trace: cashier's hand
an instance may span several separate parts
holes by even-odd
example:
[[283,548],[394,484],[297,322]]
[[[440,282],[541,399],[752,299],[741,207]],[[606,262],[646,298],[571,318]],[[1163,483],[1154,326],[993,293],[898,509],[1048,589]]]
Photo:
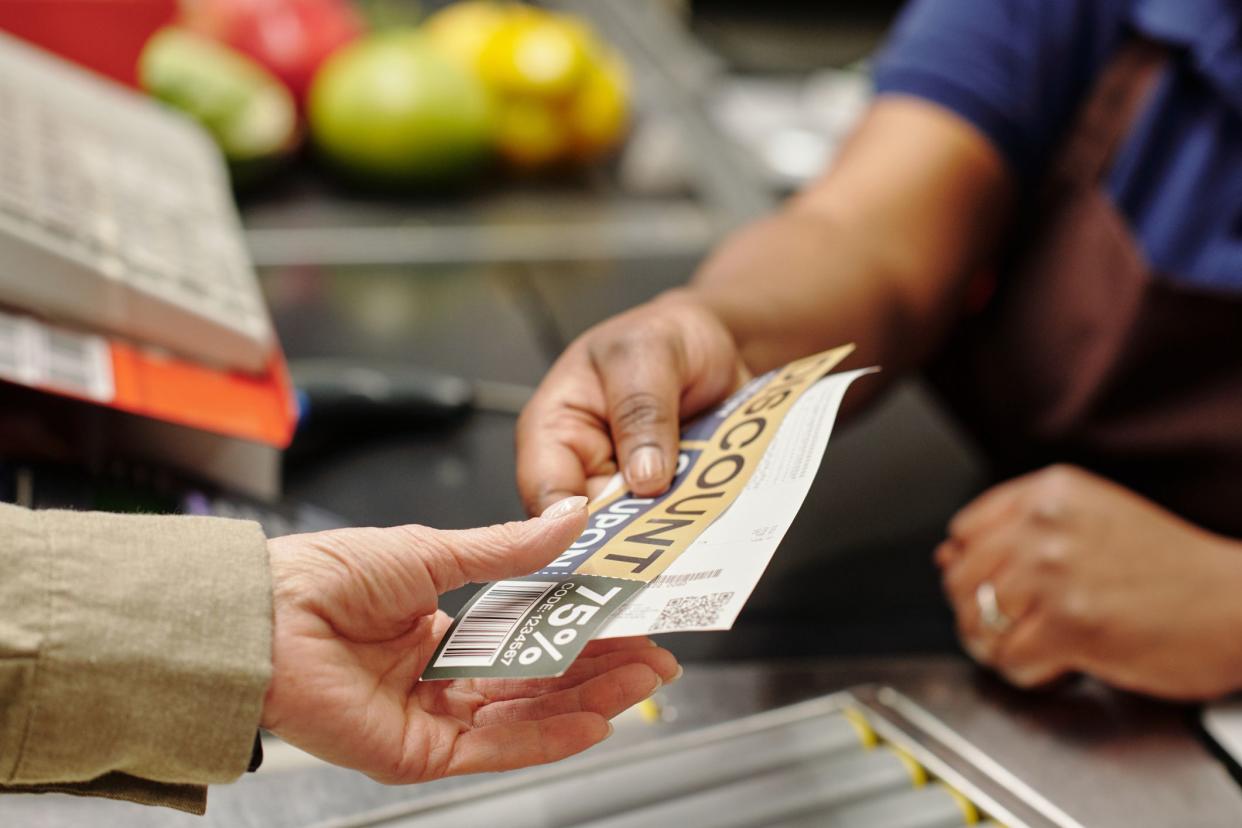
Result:
[[[1055,466],[996,486],[967,506],[951,521],[948,539],[935,551],[946,591],[956,613],[959,632],[968,651],[1019,686],[1044,684],[1066,673],[1083,672],[1121,688],[1173,699],[1208,699],[1242,687],[1242,544],[1198,529],[1130,491],[1075,467]],[[991,584],[994,601],[979,595],[981,583]]]
[[640,496],[656,496],[668,488],[676,468],[680,420],[719,402],[749,378],[731,335],[718,318],[684,291],[674,291],[593,327],[573,342],[556,362],[521,415],[517,429],[517,475],[519,489],[529,512],[534,515],[559,498],[579,494],[595,495],[620,468],[631,491]]
[[673,656],[647,639],[622,639],[593,643],[562,678],[543,680],[471,680],[419,682],[420,675],[451,620],[436,608],[438,595],[472,581],[486,581],[533,572],[561,553],[586,526],[585,498],[573,498],[528,521],[465,531],[439,531],[416,525],[384,529],[350,529],[281,538],[268,542],[274,583],[273,676],[264,703],[262,725],[293,744],[328,761],[360,770],[384,783],[414,783],[456,774],[511,769],[565,758],[605,739],[611,731],[608,719],[645,698],[680,673]]

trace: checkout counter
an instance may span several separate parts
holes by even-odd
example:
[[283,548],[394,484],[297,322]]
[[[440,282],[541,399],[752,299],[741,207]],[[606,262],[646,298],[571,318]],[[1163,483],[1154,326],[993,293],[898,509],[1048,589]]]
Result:
[[976,825],[1040,828],[1215,828],[1242,824],[1242,791],[1192,729],[1188,709],[1123,695],[1089,683],[1042,694],[1017,692],[982,674],[960,658],[894,657],[878,659],[819,659],[688,664],[683,679],[618,719],[615,736],[585,754],[551,766],[489,777],[456,778],[405,788],[388,787],[272,743],[264,767],[235,784],[213,788],[205,818],[124,803],[56,796],[6,798],[0,805],[5,826],[152,828],[159,826],[263,826],[267,828],[414,828],[420,826],[716,825],[923,828]]
[[[620,719],[610,741],[565,763],[497,777],[454,779],[407,788],[386,787],[273,742],[262,770],[212,792],[206,818],[100,800],[22,796],[0,800],[0,824],[16,826],[238,826],[343,828],[430,825],[854,825],[905,828],[963,825],[1130,827],[1242,825],[1242,789],[1196,727],[1194,710],[1123,695],[1086,681],[1039,693],[1016,692],[956,655],[950,616],[938,592],[929,555],[947,513],[982,484],[973,456],[925,394],[915,385],[903,387],[864,422],[833,440],[811,499],[820,506],[803,511],[736,630],[668,637],[664,642],[687,663],[684,678]],[[774,204],[770,180],[714,127],[706,102],[726,69],[651,3],[573,2],[626,51],[643,92],[644,119],[680,134],[689,166],[675,186],[636,192],[617,176],[424,205],[359,201],[299,180],[244,206],[249,238],[290,364],[325,358],[416,366],[465,378],[474,394],[470,411],[430,413],[417,427],[373,434],[289,462],[285,493],[359,524],[426,523],[449,529],[510,519],[522,512],[513,484],[512,430],[517,410],[564,345],[589,325],[681,282],[716,238]],[[466,597],[456,593],[443,604],[453,612]],[[808,594],[811,582],[829,584],[829,593]]]

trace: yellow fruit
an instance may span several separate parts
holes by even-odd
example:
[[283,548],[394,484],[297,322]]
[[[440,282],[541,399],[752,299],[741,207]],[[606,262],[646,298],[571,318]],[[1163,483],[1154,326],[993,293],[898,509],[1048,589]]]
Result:
[[496,144],[499,154],[511,165],[519,169],[532,170],[548,166],[566,156],[569,145],[569,137],[564,121],[554,109],[538,100],[527,98],[517,98],[506,101],[502,106],[497,122]]
[[588,24],[571,16],[553,13],[524,3],[465,0],[443,8],[427,20],[422,29],[435,48],[449,60],[476,73],[499,104],[493,139],[499,154],[515,167],[531,171],[565,161],[589,162],[605,156],[622,143],[630,118],[630,83],[622,60],[600,41]]
[[598,64],[592,67],[569,105],[566,116],[568,121],[573,154],[579,160],[588,161],[598,159],[617,148],[627,132],[630,114],[630,88],[628,74],[622,61],[616,55],[608,55]]
[[466,0],[445,7],[427,18],[422,28],[435,48],[459,65],[474,70],[479,69],[482,54],[492,38],[504,28],[511,15],[511,5],[483,0]]
[[453,64],[416,32],[398,29],[366,37],[335,53],[317,74],[309,95],[308,118],[318,150],[339,167],[374,183],[395,183],[399,181],[446,181],[478,170],[491,150],[494,109],[489,93],[477,77]]
[[479,69],[490,87],[503,93],[536,97],[547,99],[567,97],[575,90],[589,68],[591,44],[580,25],[556,15],[528,12],[511,15],[500,30],[491,35],[479,58]]

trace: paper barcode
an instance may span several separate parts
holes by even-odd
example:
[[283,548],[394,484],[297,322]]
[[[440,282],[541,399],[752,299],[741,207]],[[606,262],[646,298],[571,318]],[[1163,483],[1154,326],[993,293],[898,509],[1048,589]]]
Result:
[[53,329],[48,329],[46,338],[45,384],[87,396],[95,396],[94,389],[99,369],[91,338],[71,334]]
[[20,380],[19,369],[20,361],[19,350],[19,330],[16,318],[0,313],[0,377],[15,380]]
[[661,575],[655,578],[647,585],[646,589],[667,588],[679,587],[697,581],[717,578],[723,574],[722,568],[712,570],[670,575]]
[[492,666],[507,640],[529,610],[535,606],[557,585],[558,581],[502,581],[493,585],[470,606],[451,634],[435,662],[433,667],[469,667]]
[[669,600],[651,627],[650,632],[710,627],[718,622],[721,611],[733,597],[734,592],[723,592],[704,595],[676,597]]
[[115,393],[110,352],[107,342],[100,336],[73,332],[47,325],[32,319],[0,313],[0,377],[33,387],[45,387],[104,402],[111,402]]

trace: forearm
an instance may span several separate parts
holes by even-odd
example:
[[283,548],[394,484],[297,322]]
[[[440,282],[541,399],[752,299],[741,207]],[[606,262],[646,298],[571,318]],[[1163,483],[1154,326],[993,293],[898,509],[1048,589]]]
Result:
[[714,311],[731,331],[750,369],[765,370],[799,356],[851,340],[859,345],[859,361],[882,364],[895,372],[920,362],[936,345],[956,317],[964,290],[977,270],[995,254],[1012,205],[1012,181],[999,156],[981,134],[955,116],[932,105],[908,99],[883,100],[873,108],[830,172],[776,214],[735,234],[699,269],[688,291]]
[[[1213,626],[1203,626],[1196,630],[1195,645],[1205,647],[1203,663],[1209,671],[1217,663],[1223,674],[1218,692],[1208,694],[1209,697],[1242,692],[1242,603],[1235,599],[1242,587],[1242,539],[1221,535],[1195,527],[1195,534],[1217,551],[1219,571],[1209,570],[1203,581],[1203,591],[1196,598],[1199,607],[1218,622]],[[1216,597],[1210,599],[1205,591],[1210,588],[1216,588]]]
[[64,512],[35,512],[0,504],[0,703],[0,790],[56,790],[135,799],[200,811],[203,785],[233,779],[247,768],[270,668],[270,588],[265,541],[256,524],[204,518],[133,516]]
[[746,365],[756,374],[811,353],[848,342],[858,344],[858,362],[897,368],[924,351],[938,326],[936,312],[920,314],[906,303],[870,249],[841,228],[803,208],[791,205],[777,214],[745,228],[730,238],[701,268],[689,286],[689,293],[719,316],[732,333]]

